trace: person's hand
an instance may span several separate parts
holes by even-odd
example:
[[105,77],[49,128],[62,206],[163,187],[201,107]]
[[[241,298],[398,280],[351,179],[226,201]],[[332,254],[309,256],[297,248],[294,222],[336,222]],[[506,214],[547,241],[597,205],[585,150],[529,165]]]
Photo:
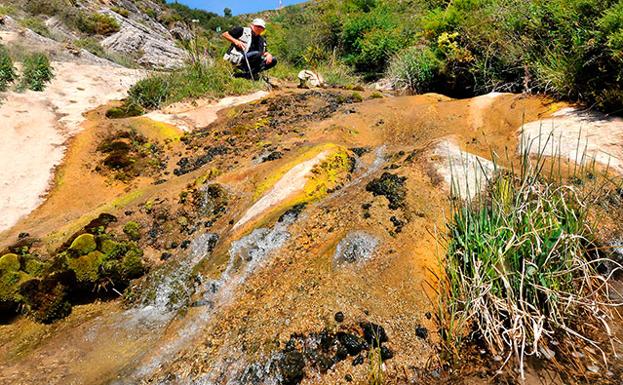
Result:
[[273,60],[273,56],[269,53],[267,53],[266,52],[265,57],[266,64],[270,65],[271,64]]
[[236,40],[236,42],[234,43],[236,47],[243,51],[247,48],[246,47],[245,44],[241,41],[240,40]]

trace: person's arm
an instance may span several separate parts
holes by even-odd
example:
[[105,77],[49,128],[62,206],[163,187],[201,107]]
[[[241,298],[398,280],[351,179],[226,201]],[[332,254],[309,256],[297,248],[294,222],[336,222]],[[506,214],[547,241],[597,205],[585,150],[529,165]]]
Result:
[[263,47],[262,48],[263,52],[262,56],[264,57],[267,64],[271,64],[273,60],[273,56],[266,50],[267,46],[267,44],[265,40],[262,43]]
[[223,38],[228,41],[241,50],[244,51],[246,48],[244,43],[231,35],[229,31],[225,31],[222,35]]

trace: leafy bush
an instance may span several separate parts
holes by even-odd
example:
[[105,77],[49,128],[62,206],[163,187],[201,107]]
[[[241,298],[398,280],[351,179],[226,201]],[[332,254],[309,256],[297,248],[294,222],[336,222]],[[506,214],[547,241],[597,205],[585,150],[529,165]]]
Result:
[[387,72],[387,76],[390,80],[396,89],[405,89],[415,93],[423,93],[429,91],[433,83],[439,74],[441,62],[430,48],[426,47],[410,47],[394,57]]
[[81,14],[77,21],[77,26],[80,31],[88,34],[109,35],[119,31],[120,29],[120,25],[114,17],[106,14],[96,13],[86,16]]
[[7,88],[9,83],[13,82],[17,77],[13,63],[8,51],[4,46],[0,46],[0,91],[5,91]]
[[[601,351],[600,343],[593,339],[595,329],[608,334],[608,319],[611,303],[607,295],[607,278],[598,274],[598,267],[606,264],[617,266],[616,262],[604,257],[593,242],[594,237],[589,221],[587,199],[575,188],[548,181],[540,172],[544,167],[541,161],[531,167],[527,155],[520,171],[503,173],[494,180],[486,195],[472,201],[461,201],[454,206],[452,220],[449,225],[450,239],[445,264],[447,290],[442,294],[441,317],[445,322],[444,335],[451,349],[461,345],[461,337],[473,330],[477,331],[471,334],[483,342],[491,354],[503,360],[515,358],[516,366],[523,376],[525,359],[531,356],[568,359],[563,352],[574,350],[574,345],[587,345]],[[590,359],[601,359],[597,354]]]
[[46,85],[53,77],[53,72],[48,57],[42,53],[36,53],[26,56],[23,65],[24,65],[22,79],[20,86],[21,89],[29,89],[35,91],[43,91]]

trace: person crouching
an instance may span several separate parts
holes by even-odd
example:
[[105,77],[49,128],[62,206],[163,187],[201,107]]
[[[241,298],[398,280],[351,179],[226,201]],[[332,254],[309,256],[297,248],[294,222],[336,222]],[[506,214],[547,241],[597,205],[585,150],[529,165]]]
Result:
[[252,21],[250,27],[236,27],[222,34],[223,38],[231,43],[231,45],[224,57],[224,60],[228,61],[234,65],[239,71],[235,76],[254,80],[258,78],[258,74],[269,69],[274,67],[277,63],[276,58],[266,50],[267,45],[266,40],[262,35],[266,28],[266,24],[264,20],[259,18]]

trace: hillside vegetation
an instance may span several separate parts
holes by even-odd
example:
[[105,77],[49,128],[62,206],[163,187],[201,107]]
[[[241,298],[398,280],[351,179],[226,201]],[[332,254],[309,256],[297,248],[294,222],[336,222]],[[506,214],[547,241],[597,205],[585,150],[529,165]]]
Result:
[[493,91],[528,92],[545,92],[560,98],[583,101],[609,112],[620,112],[623,104],[623,3],[618,1],[576,0],[527,1],[489,0],[424,1],[420,0],[326,0],[288,8],[272,17],[267,33],[271,49],[280,57],[297,66],[317,66],[335,59],[348,65],[369,80],[388,76],[395,86],[408,88],[415,93],[434,91],[453,96],[463,97]]

